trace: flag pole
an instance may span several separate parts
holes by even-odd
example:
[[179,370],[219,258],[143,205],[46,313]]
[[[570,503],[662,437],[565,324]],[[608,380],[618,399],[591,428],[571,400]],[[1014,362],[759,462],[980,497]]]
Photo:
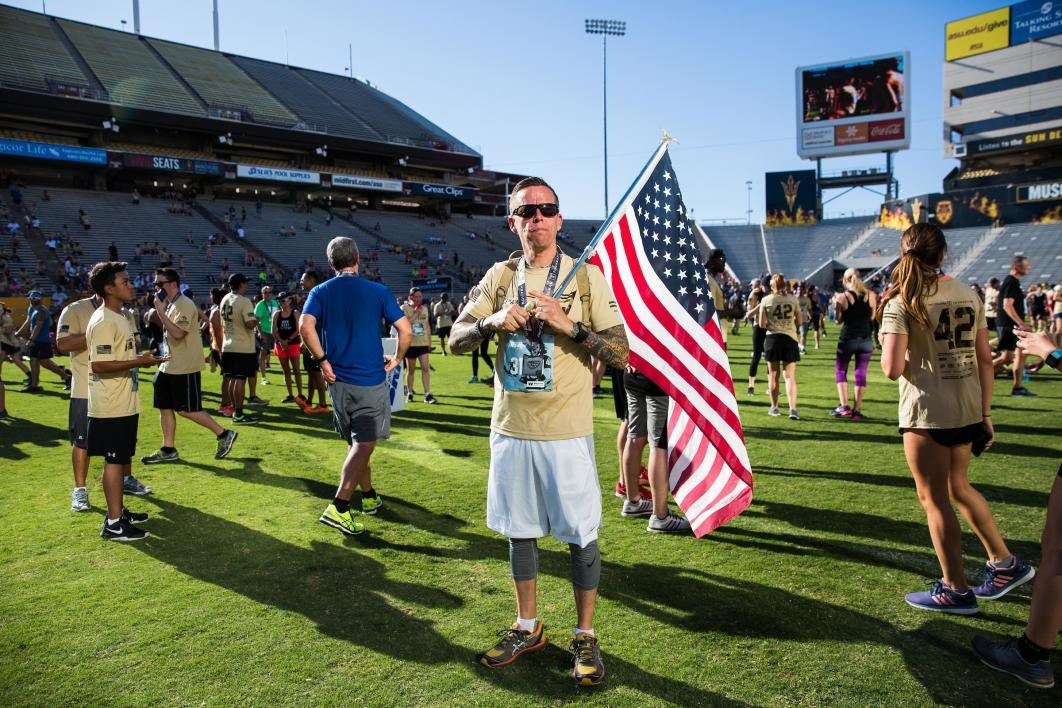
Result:
[[604,237],[610,231],[609,227],[616,218],[620,210],[626,203],[630,195],[640,188],[647,175],[651,173],[652,169],[666,152],[668,144],[674,140],[667,132],[663,130],[663,136],[660,144],[652,156],[647,162],[640,173],[599,228],[595,235],[584,249],[582,253],[576,260],[572,268],[565,278],[555,289],[554,293],[562,293],[575,276],[577,270],[590,256]]

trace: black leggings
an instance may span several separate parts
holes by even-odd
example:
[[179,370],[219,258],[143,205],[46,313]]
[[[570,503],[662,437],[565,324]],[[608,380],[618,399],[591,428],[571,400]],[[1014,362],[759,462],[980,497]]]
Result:
[[484,361],[494,375],[494,368],[488,353],[489,338],[484,338],[478,348],[473,350],[472,355],[472,375],[478,378],[479,372],[479,358],[482,357]]
[[767,330],[756,325],[753,325],[753,336],[752,340],[753,346],[752,357],[749,369],[749,377],[754,378],[757,376],[758,366],[763,355]]

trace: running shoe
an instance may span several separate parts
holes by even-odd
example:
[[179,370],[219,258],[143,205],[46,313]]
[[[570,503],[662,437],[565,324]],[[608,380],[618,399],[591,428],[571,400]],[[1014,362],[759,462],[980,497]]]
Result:
[[773,406],[768,409],[767,415],[775,417],[780,416],[780,412],[778,406]]
[[331,414],[331,409],[326,405],[321,405],[316,406],[312,410],[312,414]]
[[43,389],[40,385],[34,386],[29,385],[25,385],[19,389],[19,392],[28,393],[38,393],[43,391]]
[[852,409],[852,420],[857,421],[863,420],[867,420],[869,418],[864,414],[863,414],[861,410],[857,409]]
[[267,379],[267,378],[263,376],[261,379],[261,384],[264,385],[270,385],[270,383]]
[[101,537],[107,540],[126,542],[142,540],[150,535],[147,532],[136,527],[124,518],[120,518],[115,524],[109,524],[105,519],[101,531]]
[[332,502],[330,503],[319,519],[320,523],[338,530],[347,535],[356,535],[361,533],[364,529],[363,525],[354,521],[351,514],[350,510],[340,513]]
[[575,636],[570,646],[573,656],[573,667],[572,676],[577,685],[584,686],[599,685],[605,676],[605,670],[602,660],[597,637],[586,633],[580,633]]
[[1036,573],[1035,569],[1015,556],[1011,565],[1006,568],[996,568],[987,563],[979,574],[978,579],[984,579],[981,583],[973,588],[973,592],[979,599],[992,600],[999,599],[1012,590],[1032,580]]
[[233,416],[232,420],[234,424],[246,425],[249,424],[256,424],[258,421],[257,417],[245,413],[243,414],[237,414]]
[[215,455],[215,459],[223,459],[228,455],[232,447],[238,436],[237,432],[233,430],[226,430],[217,441],[217,447]]
[[407,402],[412,403],[414,400],[414,394],[411,390],[407,395]]
[[265,407],[269,401],[256,396],[246,398],[245,404],[250,407]]
[[653,503],[650,499],[642,498],[635,502],[628,500],[624,501],[621,512],[622,516],[627,517],[640,517],[652,515],[653,509]]
[[790,420],[801,420],[798,411],[794,408],[790,408],[788,416]]
[[141,483],[138,479],[131,475],[124,477],[123,484],[123,493],[138,496],[145,496],[151,494],[152,490]]
[[470,384],[474,384],[479,383],[479,378],[475,376],[471,376],[468,382]]
[[217,409],[218,415],[231,418],[234,413],[234,406],[222,406]]
[[853,410],[850,406],[846,405],[839,405],[829,413],[830,417],[852,417]]
[[910,606],[924,610],[954,614],[971,615],[979,612],[976,596],[971,589],[965,593],[961,594],[946,586],[942,580],[935,581],[931,590],[907,594],[904,599]]
[[424,399],[425,404],[435,404],[439,402],[437,400],[430,392],[425,394]]
[[480,655],[479,660],[481,664],[489,668],[498,668],[509,664],[516,660],[521,654],[542,649],[548,644],[541,621],[537,621],[534,630],[529,632],[520,629],[518,623],[514,623],[510,628],[499,632],[499,641],[492,647]]
[[594,398],[599,398],[605,396],[604,389],[600,386],[594,386],[592,390],[592,394]]
[[1018,648],[1018,638],[1000,641],[994,641],[976,634],[971,640],[971,648],[983,664],[995,670],[1009,674],[1031,687],[1049,689],[1055,684],[1052,668],[1049,660],[1043,660],[1032,663],[1027,662],[1021,655]]
[[747,395],[751,397],[755,395],[754,387],[750,385],[747,389]]
[[651,514],[647,527],[648,532],[661,533],[684,534],[691,532],[691,523],[685,518],[669,513],[663,519]]
[[307,399],[302,394],[298,394],[294,400],[297,405],[305,411],[306,406],[307,408],[308,403]]
[[146,465],[169,463],[178,461],[180,458],[177,450],[175,449],[171,452],[166,452],[160,449],[151,455],[141,457],[141,462]]
[[282,398],[282,403],[291,403],[295,402],[295,398],[292,395],[288,394],[283,400]]
[[1011,396],[1020,397],[1037,397],[1037,394],[1030,391],[1024,387],[1017,387],[1012,389]]
[[[617,482],[615,489],[615,497],[625,500],[627,496],[625,485],[621,482]],[[639,488],[640,496],[644,499],[652,499],[651,491],[648,485],[640,485]]]
[[374,497],[362,497],[362,513],[369,515],[376,515],[383,505],[382,498],[378,495]]
[[73,489],[71,496],[71,511],[76,512],[86,511],[90,509],[89,498],[87,488],[81,487]]
[[143,512],[132,512],[123,506],[121,519],[129,523],[136,524],[144,523],[150,519],[149,513]]

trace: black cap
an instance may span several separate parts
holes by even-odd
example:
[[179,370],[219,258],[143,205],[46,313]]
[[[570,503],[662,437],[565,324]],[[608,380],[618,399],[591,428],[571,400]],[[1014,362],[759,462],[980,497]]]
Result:
[[726,262],[726,257],[725,253],[723,249],[716,248],[711,250],[708,256],[708,260],[720,259]]

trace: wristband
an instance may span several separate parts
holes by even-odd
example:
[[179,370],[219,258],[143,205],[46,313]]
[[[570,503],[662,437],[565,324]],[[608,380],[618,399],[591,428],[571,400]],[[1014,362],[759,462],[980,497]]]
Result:
[[314,360],[319,364],[323,363],[327,361],[328,361],[327,355],[326,353],[321,356],[322,357],[316,357],[315,355]]
[[477,331],[483,339],[487,339],[490,335],[490,332],[484,330],[483,325],[486,318],[480,318],[476,323],[476,327]]
[[1045,363],[1054,368],[1062,368],[1062,348],[1056,349],[1045,358]]
[[576,322],[574,325],[572,338],[575,343],[582,343],[589,337],[590,333],[582,324],[581,322]]

